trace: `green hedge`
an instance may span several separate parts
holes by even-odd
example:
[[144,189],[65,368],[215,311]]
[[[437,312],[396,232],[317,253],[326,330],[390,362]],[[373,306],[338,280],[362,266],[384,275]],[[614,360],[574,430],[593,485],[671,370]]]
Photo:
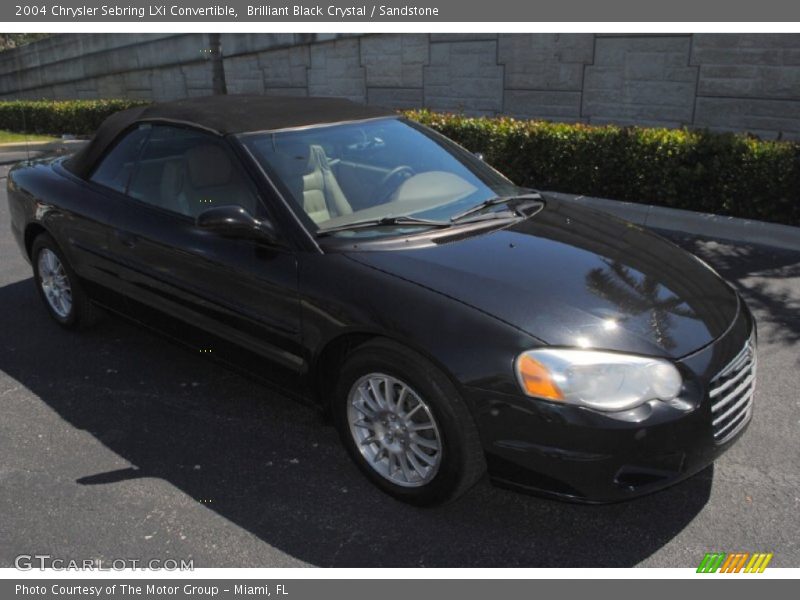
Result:
[[9,131],[60,135],[64,134],[87,135],[93,134],[101,122],[110,115],[121,110],[147,103],[142,101],[115,99],[103,100],[74,100],[62,101],[32,100],[4,101],[0,102],[0,129]]
[[[488,161],[518,184],[542,189],[656,204],[705,212],[800,225],[800,143],[766,141],[742,134],[724,134],[701,131],[554,123],[503,118],[472,118],[461,115],[433,113],[423,110],[405,112],[406,116],[435,129],[473,151],[482,152]],[[0,129],[41,134],[62,134],[91,135],[105,118],[114,112],[146,103],[137,100],[108,99],[61,101],[0,101]]]
[[800,225],[800,143],[766,141],[742,134],[713,133],[706,131],[566,124],[503,118],[476,118],[425,111],[408,111],[406,116],[433,128],[473,151],[483,153],[487,161],[518,184],[542,189],[660,205],[698,211]]

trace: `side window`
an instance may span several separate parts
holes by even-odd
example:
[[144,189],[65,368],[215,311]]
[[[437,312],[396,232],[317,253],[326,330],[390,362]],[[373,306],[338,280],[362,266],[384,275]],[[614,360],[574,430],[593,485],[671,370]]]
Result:
[[128,195],[143,202],[193,218],[205,210],[214,206],[239,205],[255,215],[260,212],[258,202],[239,165],[220,139],[212,135],[186,128],[159,125],[153,127],[128,189]]
[[130,179],[135,164],[143,145],[147,138],[148,128],[138,128],[127,133],[106,155],[90,177],[91,181],[124,193]]

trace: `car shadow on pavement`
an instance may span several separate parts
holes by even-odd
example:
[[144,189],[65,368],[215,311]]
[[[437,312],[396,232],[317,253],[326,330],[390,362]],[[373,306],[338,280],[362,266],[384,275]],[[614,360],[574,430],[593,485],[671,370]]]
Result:
[[[349,461],[334,432],[314,410],[270,392],[266,387],[117,318],[108,318],[95,329],[78,334],[63,331],[47,318],[29,279],[0,288],[0,368],[43,401],[72,426],[89,432],[131,466],[104,473],[108,461],[85,456],[85,474],[67,486],[107,486],[143,478],[160,478],[274,548],[315,566],[364,567],[564,567],[587,566],[618,567],[634,566],[675,537],[706,504],[714,475],[711,469],[665,491],[630,502],[601,506],[572,505],[505,491],[482,482],[461,499],[443,507],[422,509],[400,504],[371,486]],[[114,523],[93,522],[92,527],[114,536]],[[247,566],[271,566],[255,555]],[[195,567],[246,566],[241,564],[199,564]]]
[[759,337],[766,335],[771,343],[788,346],[800,343],[800,303],[798,299],[797,289],[800,282],[800,252],[741,242],[733,242],[673,233],[662,232],[680,246],[708,262],[741,293],[750,308],[755,312],[760,323]]

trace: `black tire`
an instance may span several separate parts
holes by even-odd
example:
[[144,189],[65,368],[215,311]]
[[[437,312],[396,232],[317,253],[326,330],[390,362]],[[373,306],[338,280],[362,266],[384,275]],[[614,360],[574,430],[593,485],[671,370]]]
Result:
[[[354,350],[346,359],[337,382],[333,398],[332,416],[343,443],[351,457],[361,470],[377,487],[399,500],[416,505],[431,505],[444,503],[456,499],[474,485],[486,471],[485,457],[476,427],[468,409],[454,385],[443,372],[425,358],[389,340],[378,339],[368,342]],[[430,481],[416,487],[405,487],[395,483],[376,471],[362,454],[350,428],[348,412],[350,390],[361,378],[372,373],[386,374],[408,385],[427,405],[435,420],[441,444],[441,456],[437,471]]]
[[[60,248],[49,234],[42,233],[34,240],[31,250],[31,258],[37,291],[49,315],[61,326],[70,330],[90,327],[96,323],[100,316],[100,309],[93,304],[85,292],[78,277],[67,260]],[[61,316],[52,306],[46,295],[43,287],[39,264],[40,254],[46,250],[52,252],[58,259],[63,267],[71,293],[71,309],[65,314]]]

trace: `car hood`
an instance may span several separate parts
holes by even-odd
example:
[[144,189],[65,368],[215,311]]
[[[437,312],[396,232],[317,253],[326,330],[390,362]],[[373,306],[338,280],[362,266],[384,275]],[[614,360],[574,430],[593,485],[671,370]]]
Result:
[[534,216],[502,229],[462,239],[400,250],[349,252],[351,259],[429,288],[487,313],[551,345],[598,348],[656,356],[682,357],[712,342],[728,329],[738,313],[738,294],[700,260],[657,235],[637,226],[563,200],[548,199],[545,208]]

